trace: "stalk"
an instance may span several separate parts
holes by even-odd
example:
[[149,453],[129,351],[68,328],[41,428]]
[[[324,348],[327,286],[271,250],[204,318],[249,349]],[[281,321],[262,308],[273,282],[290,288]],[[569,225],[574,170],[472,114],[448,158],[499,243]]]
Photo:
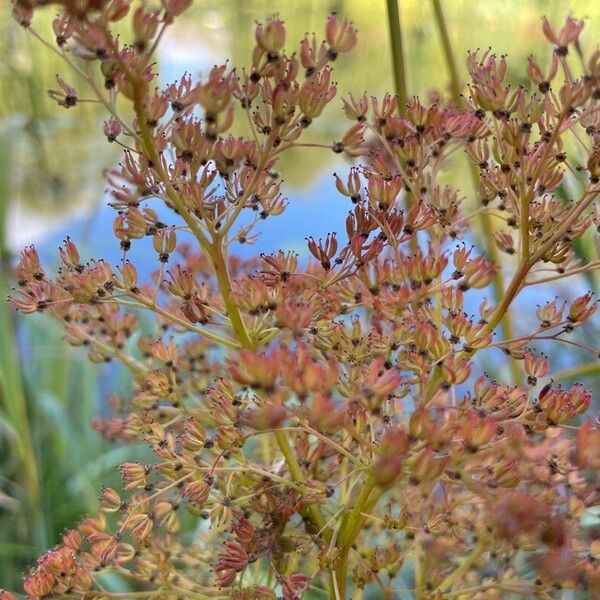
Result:
[[381,490],[376,487],[372,477],[369,477],[365,483],[358,497],[350,514],[342,520],[337,546],[340,551],[339,561],[335,569],[335,575],[339,597],[343,600],[346,598],[346,587],[348,560],[349,553],[365,521],[364,513],[368,513],[378,501],[381,495]]
[[[537,250],[529,256],[522,256],[518,268],[501,300],[487,324],[481,331],[481,337],[491,332],[499,325],[517,294],[525,286],[525,279],[530,270],[540,259],[552,244],[562,237],[573,224],[590,205],[598,194],[597,190],[587,190],[578,201],[568,217],[564,218],[559,227],[553,231],[551,236],[541,244]],[[442,372],[441,367],[437,366],[434,371],[432,377],[427,386],[425,397],[425,403],[430,401],[439,387],[442,379]],[[468,358],[477,352],[476,348],[469,351],[464,351],[459,355],[463,358]]]
[[38,463],[34,448],[28,411],[26,394],[16,351],[15,323],[4,300],[9,292],[8,283],[11,279],[10,256],[6,239],[6,229],[9,193],[9,179],[8,172],[10,144],[5,134],[2,138],[2,145],[0,165],[0,332],[0,404],[8,418],[18,437],[17,453],[21,462],[23,480],[29,507],[32,512],[32,537],[38,550],[46,548],[46,525],[44,516]]
[[597,375],[600,371],[600,363],[595,362],[581,365],[560,371],[552,375],[553,380],[557,382],[587,376]]
[[220,291],[224,300],[225,308],[235,334],[242,347],[250,349],[254,349],[256,344],[251,340],[247,331],[239,310],[233,301],[231,295],[232,288],[222,244],[218,241],[212,245],[212,255],[214,268]]
[[440,0],[432,0],[436,24],[438,28],[441,40],[442,48],[446,64],[450,77],[450,88],[454,102],[458,105],[462,104],[460,80],[454,54],[449,35],[444,13]]
[[398,98],[398,108],[399,112],[403,112],[408,100],[406,78],[406,72],[403,48],[402,35],[398,0],[386,0],[387,8],[389,34],[391,49],[391,59],[394,77],[394,82],[396,94]]
[[[254,350],[255,346],[249,336],[239,310],[231,298],[231,283],[224,256],[221,241],[215,241],[211,248],[215,272],[220,290],[224,300],[225,308],[235,334],[242,347]],[[289,441],[284,432],[278,431],[274,434],[277,443],[283,455],[291,475],[296,482],[302,483],[306,481]],[[331,533],[323,516],[317,506],[310,505],[300,513],[306,522],[310,524],[314,531],[320,531],[326,541],[329,542],[331,538]]]
[[[404,111],[408,102],[408,95],[406,77],[406,69],[402,37],[402,33],[398,0],[386,0],[391,54],[391,63],[393,72],[395,92],[398,100],[398,111],[401,115]],[[418,241],[415,235],[408,241],[412,253],[418,251]],[[408,192],[406,198],[406,205],[409,209],[413,203],[412,193]]]
[[414,553],[414,559],[415,599],[418,600],[425,600],[425,571],[424,566],[425,556],[421,544],[417,544]]
[[[2,363],[0,367],[0,403],[18,437],[18,445],[16,449],[21,463],[23,480],[28,504],[32,513],[32,537],[35,541],[36,548],[41,551],[46,545],[46,528],[42,503],[42,497],[38,465],[34,447],[27,405],[27,400],[15,350],[15,342],[13,334],[14,324],[9,316],[6,303],[2,302],[0,309],[0,329],[3,333],[0,342],[0,352],[2,356]],[[4,298],[8,291],[5,287],[1,284],[0,293]]]
[[[293,479],[299,483],[304,483],[305,479],[300,466],[284,432],[280,431],[276,431],[274,435],[287,464]],[[310,523],[315,532],[319,530],[327,543],[331,541],[331,533],[323,516],[317,506],[313,505],[309,505],[302,513],[303,518]]]
[[[462,86],[460,80],[454,51],[451,43],[445,15],[440,0],[432,0],[435,21],[439,32],[444,59],[450,78],[450,88],[453,101],[458,107],[465,106],[461,93]],[[482,236],[484,240],[492,241],[494,230],[491,217],[488,213],[479,213],[478,218]],[[495,303],[499,304],[504,293],[505,283],[501,270],[497,269],[492,284]],[[505,339],[511,339],[515,337],[514,328],[510,312],[506,310],[501,325]],[[488,248],[489,257],[496,266],[502,264],[499,251],[494,243],[489,243]],[[469,169],[473,184],[474,192],[476,195],[479,185],[479,175],[474,165],[469,162]],[[510,359],[510,366],[512,378],[515,384],[520,383],[521,373],[515,361]]]
[[448,590],[466,574],[482,555],[486,550],[487,540],[480,540],[473,548],[471,552],[463,561],[457,569],[456,569],[438,586],[437,591],[442,592]]

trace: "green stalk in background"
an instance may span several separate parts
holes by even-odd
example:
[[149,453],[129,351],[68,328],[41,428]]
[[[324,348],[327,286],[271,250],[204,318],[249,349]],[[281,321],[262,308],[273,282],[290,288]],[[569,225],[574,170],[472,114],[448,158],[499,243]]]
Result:
[[[432,0],[435,21],[439,32],[444,59],[450,80],[449,83],[452,99],[458,107],[465,106],[461,93],[462,86],[459,76],[455,58],[442,5],[440,0]],[[498,268],[492,283],[495,303],[499,304],[504,294],[505,288],[505,282],[500,267],[502,263],[498,247],[491,241],[487,245],[489,257]],[[478,218],[481,235],[485,240],[492,240],[494,231],[490,215],[486,213],[479,213]],[[516,338],[510,312],[506,311],[501,323],[504,339],[512,339]],[[469,169],[473,184],[474,193],[477,194],[479,187],[479,174],[475,166],[469,160]],[[513,383],[518,384],[521,379],[521,373],[515,361],[511,359],[509,361]]]
[[[398,99],[398,111],[401,115],[405,110],[408,100],[405,62],[402,37],[402,32],[398,0],[386,0],[391,53],[391,61],[394,77],[395,92]],[[414,252],[418,249],[418,242],[416,237],[412,237],[409,243],[411,251]],[[408,192],[406,198],[406,202],[407,208],[411,206],[413,202],[412,194]]]
[[461,86],[453,50],[450,40],[445,18],[440,0],[432,0],[436,24],[438,28],[441,40],[442,47],[447,69],[450,77],[450,87],[453,100],[459,106],[463,104],[461,94]]
[[398,98],[398,106],[399,112],[403,112],[408,100],[405,63],[404,57],[400,16],[398,0],[386,0],[391,53],[391,58],[394,77],[395,92]]
[[553,380],[557,382],[561,382],[565,380],[577,379],[588,376],[597,376],[600,372],[600,363],[596,362],[583,364],[557,372],[553,374]]
[[25,489],[31,515],[32,537],[38,550],[42,550],[47,546],[46,533],[39,477],[39,471],[35,454],[28,415],[26,396],[21,375],[16,349],[14,322],[5,299],[9,291],[10,272],[9,257],[6,239],[6,228],[9,198],[9,169],[11,148],[10,137],[5,132],[0,138],[0,406],[10,428],[15,432],[17,441],[16,453],[21,463],[23,484]]

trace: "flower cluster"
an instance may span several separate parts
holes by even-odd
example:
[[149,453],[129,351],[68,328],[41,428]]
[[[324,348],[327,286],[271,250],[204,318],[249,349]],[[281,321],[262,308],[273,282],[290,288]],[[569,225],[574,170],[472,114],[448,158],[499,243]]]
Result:
[[[125,148],[121,164],[108,173],[115,237],[124,255],[120,265],[83,260],[71,238],[63,242],[57,276],[47,275],[33,246],[24,250],[16,269],[18,285],[9,302],[23,313],[45,313],[63,323],[68,344],[85,347],[92,362],[118,361],[131,370],[135,390],[130,398],[114,400],[112,417],[96,421],[95,428],[111,439],[144,440],[154,453],[152,463],[122,463],[123,490],[103,489],[98,515],[84,520],[40,560],[23,582],[28,598],[109,598],[128,595],[166,600],[179,598],[298,599],[311,589],[341,600],[370,585],[391,599],[404,584],[417,599],[531,597],[550,597],[556,587],[578,588],[600,595],[599,542],[580,520],[589,508],[599,504],[600,428],[588,417],[592,394],[579,383],[563,387],[551,377],[556,367],[539,349],[541,343],[569,344],[599,356],[576,335],[597,309],[592,294],[542,301],[535,316],[514,331],[511,314],[522,290],[595,269],[600,260],[579,261],[575,243],[600,231],[600,50],[590,56],[578,77],[568,59],[584,23],[570,19],[558,33],[544,20],[543,31],[553,47],[549,70],[530,58],[527,71],[531,86],[514,88],[506,82],[507,60],[490,52],[468,54],[467,65],[471,81],[462,106],[413,99],[403,107],[394,96],[344,98],[343,109],[351,124],[344,136],[321,149],[304,140],[337,91],[330,64],[358,43],[353,23],[333,13],[327,22],[324,41],[306,35],[295,54],[287,53],[285,24],[277,17],[256,25],[256,43],[247,69],[215,66],[202,82],[187,75],[165,88],[157,87],[152,54],[167,27],[189,6],[191,0],[163,0],[160,9],[124,0],[61,0],[54,24],[55,47],[109,111],[103,134]],[[230,255],[232,245],[253,243],[258,226],[287,210],[276,161],[287,149],[300,148],[344,154],[356,163],[333,181],[348,210],[344,232],[306,240],[310,261],[280,250],[245,261]],[[464,200],[462,191],[445,183],[459,153],[468,156],[478,188],[475,207]],[[150,282],[141,282],[130,253],[149,237],[157,268]],[[60,77],[51,97],[68,109],[84,95]],[[480,352],[506,365],[505,381],[491,380],[480,370]],[[41,38],[31,25],[38,2],[14,0],[16,20]],[[581,187],[579,198],[558,195],[568,172]],[[102,584],[104,573],[118,574],[124,593],[109,592]],[[130,17],[133,38],[125,45],[114,24]],[[154,315],[155,330],[143,334],[137,322],[143,311]],[[160,219],[157,202],[171,210],[168,223]],[[245,138],[232,134],[239,119],[249,133]],[[126,102],[134,109],[131,121],[122,116]],[[580,158],[576,165],[569,156],[575,144]]]

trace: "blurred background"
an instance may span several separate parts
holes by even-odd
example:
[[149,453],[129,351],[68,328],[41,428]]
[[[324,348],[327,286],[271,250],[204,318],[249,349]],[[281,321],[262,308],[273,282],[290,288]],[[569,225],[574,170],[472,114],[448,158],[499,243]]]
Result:
[[[61,341],[61,331],[47,318],[21,318],[0,301],[0,588],[18,588],[20,578],[39,552],[59,541],[60,532],[94,509],[101,484],[117,484],[116,464],[143,457],[143,448],[116,446],[102,440],[89,424],[94,415],[106,411],[109,393],[127,389],[126,374],[88,363],[85,356]],[[67,73],[60,60],[12,21],[7,1],[0,4],[0,298],[4,299],[11,285],[10,264],[24,245],[34,243],[48,268],[56,264],[56,248],[67,234],[77,243],[85,260],[94,257],[117,261],[118,245],[108,234],[114,212],[105,205],[103,171],[119,160],[119,146],[107,144],[102,134],[103,111],[86,102],[68,111],[57,106],[45,93],[55,85],[55,73]],[[327,15],[333,10],[351,18],[359,29],[359,46],[351,56],[342,56],[334,65],[339,95],[393,91],[385,0],[195,0],[193,8],[167,33],[156,60],[162,83],[171,83],[186,70],[194,76],[205,74],[213,65],[228,58],[237,66],[249,65],[255,20],[262,20],[277,11],[288,27],[288,48],[293,48],[308,31],[321,35]],[[441,0],[461,79],[466,81],[464,63],[467,50],[492,46],[498,54],[509,54],[509,78],[514,85],[523,82],[527,56],[534,53],[544,65],[550,52],[539,27],[543,14],[559,27],[568,14],[587,20],[580,42],[588,55],[600,41],[600,4],[583,0],[506,0],[497,3],[474,0]],[[333,152],[289,154],[280,166],[290,204],[285,214],[266,226],[253,252],[292,248],[304,253],[304,237],[342,229],[347,206],[335,193],[331,173],[348,167]],[[407,0],[400,3],[410,95],[426,97],[433,89],[448,94],[449,79],[430,0]],[[336,100],[311,134],[315,142],[332,143],[348,125]],[[577,374],[569,370],[570,364],[591,361],[570,352],[570,362],[560,356],[550,357],[565,369],[561,377],[568,382]],[[469,191],[467,170],[459,165],[449,176],[450,183]],[[570,279],[568,297],[597,287],[592,275],[576,284]],[[564,283],[538,297],[533,291],[523,301],[533,307],[565,289]],[[36,30],[50,38],[51,10],[33,20]],[[579,375],[587,385],[597,384],[596,365],[592,363]],[[579,251],[584,257],[591,252],[585,241]],[[549,354],[565,348],[547,347]],[[497,374],[491,364],[486,366],[491,375]],[[586,335],[597,339],[592,327]],[[69,73],[69,82],[79,85]]]

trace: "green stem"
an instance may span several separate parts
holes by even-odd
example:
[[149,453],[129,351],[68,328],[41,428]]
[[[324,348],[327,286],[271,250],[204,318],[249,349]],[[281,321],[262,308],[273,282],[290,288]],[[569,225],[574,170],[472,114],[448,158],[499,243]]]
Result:
[[406,106],[408,99],[406,79],[406,72],[403,48],[399,7],[398,0],[386,0],[387,7],[388,23],[391,51],[391,59],[394,76],[394,81],[395,89],[398,99],[398,106],[399,112],[403,112]]
[[447,69],[450,76],[450,86],[452,97],[456,105],[460,106],[463,104],[461,96],[461,86],[456,65],[453,49],[451,44],[447,26],[440,0],[432,0],[435,18],[441,39],[442,48]]
[[231,295],[232,289],[221,238],[217,238],[212,245],[206,236],[200,228],[194,217],[190,215],[183,201],[171,183],[167,174],[162,167],[160,155],[157,151],[152,134],[147,124],[144,109],[142,94],[139,86],[134,86],[134,106],[144,149],[154,168],[165,185],[168,198],[194,234],[204,252],[212,261],[220,290],[225,304],[225,308],[235,334],[242,346],[246,348],[254,349],[254,345],[248,334],[239,309],[233,301]]
[[12,148],[8,134],[3,133],[0,146],[0,301],[0,384],[0,405],[18,436],[17,452],[21,462],[24,485],[27,492],[27,501],[32,511],[31,526],[32,537],[35,541],[36,550],[40,551],[46,548],[46,527],[43,508],[38,463],[34,447],[28,411],[26,394],[16,349],[15,321],[4,300],[9,292],[9,282],[12,277],[9,251],[6,238],[7,230],[6,226],[10,193],[10,152]]
[[340,555],[338,563],[335,570],[335,574],[339,595],[342,600],[346,599],[346,586],[348,562],[348,555],[364,523],[366,518],[364,514],[369,512],[377,502],[382,494],[381,490],[376,487],[372,477],[369,477],[365,483],[358,497],[350,514],[342,520],[337,546],[340,551]]
[[[181,326],[189,331],[211,340],[216,343],[225,346],[235,348],[239,348],[239,343],[192,324],[192,323],[176,316],[160,306],[154,301],[147,298],[140,294],[129,292],[129,295],[137,301],[136,307],[145,308],[162,316],[166,319]],[[117,304],[125,304],[122,300]]]
[[555,373],[552,377],[554,381],[563,381],[569,379],[579,378],[585,376],[595,375],[600,373],[600,362],[594,362],[581,365]]
[[[18,438],[17,452],[20,460],[27,502],[32,512],[31,525],[31,533],[36,549],[41,552],[46,546],[46,530],[38,465],[33,442],[27,405],[27,400],[17,356],[15,350],[15,341],[13,337],[14,325],[8,312],[7,305],[1,300],[0,313],[0,329],[3,333],[0,342],[0,355],[2,359],[0,366],[0,406],[6,415]],[[0,284],[0,293],[4,299],[7,290]]]
[[[394,79],[394,85],[398,103],[398,113],[401,114],[404,112],[408,102],[408,90],[406,78],[406,66],[403,47],[401,21],[398,0],[386,0],[391,54],[391,63]],[[410,251],[415,253],[418,249],[418,242],[417,237],[413,235],[409,242]],[[413,195],[409,192],[406,198],[406,203],[407,209],[411,207],[414,201]]]
[[[453,101],[460,108],[464,103],[461,93],[462,86],[459,77],[453,48],[451,43],[447,24],[442,5],[440,0],[432,0],[435,19],[439,31],[444,58],[450,78],[450,88]],[[492,241],[494,230],[490,215],[486,213],[480,213],[478,218],[482,236],[485,241],[489,241],[488,245],[488,254],[493,263],[498,266],[502,263],[498,249]],[[494,298],[497,304],[501,301],[505,287],[504,277],[498,267],[492,283]],[[506,311],[502,323],[503,334],[505,339],[511,339],[515,337],[513,324],[509,311]],[[521,371],[515,361],[510,358],[510,366],[513,383],[518,384],[521,378]],[[475,193],[476,195],[479,187],[479,174],[474,165],[469,162],[469,167]]]
[[424,566],[425,556],[421,544],[417,544],[415,549],[414,558],[415,584],[415,600],[424,600],[425,596],[425,570]]
[[[231,297],[231,284],[221,241],[216,240],[211,249],[211,253],[218,283],[224,302],[226,311],[235,334],[242,347],[254,350],[256,346],[248,334],[239,309]],[[305,478],[294,452],[284,432],[278,431],[274,435],[292,476],[295,481],[301,484],[305,483]],[[315,533],[319,530],[327,543],[331,540],[331,533],[323,516],[317,506],[309,505],[301,513],[305,521]]]
[[223,248],[221,242],[217,241],[212,247],[212,256],[215,273],[225,306],[226,312],[230,320],[233,329],[242,347],[254,350],[255,346],[247,331],[238,307],[234,302],[231,295],[232,289]]
[[[280,431],[276,431],[274,435],[287,464],[289,470],[294,480],[299,483],[305,483],[304,475],[291,446],[284,432]],[[331,540],[332,535],[323,516],[316,505],[309,505],[301,513],[306,522],[310,523],[311,528],[313,533],[320,532],[323,537],[328,544]]]
[[163,169],[161,157],[156,147],[153,135],[147,123],[147,119],[144,109],[144,91],[143,86],[135,82],[134,76],[127,72],[131,79],[133,85],[133,103],[138,125],[140,132],[143,149],[152,166],[165,186],[166,190],[166,194],[176,211],[178,212],[198,241],[203,251],[208,257],[212,258],[210,251],[210,243],[198,224],[194,216],[190,214],[184,202],[171,182],[168,173]]
[[[525,278],[531,267],[527,260],[523,260],[519,266],[503,296],[501,301],[497,306],[494,312],[481,332],[480,338],[492,332],[498,326],[512,302],[520,290],[524,282]],[[475,352],[464,352],[469,355]]]
[[[494,229],[492,224],[491,217],[488,213],[479,213],[479,223],[481,230],[483,240],[488,241],[487,248],[489,257],[496,267],[496,271],[492,283],[492,288],[496,305],[500,303],[505,291],[505,282],[501,268],[502,262],[499,251],[493,241],[493,237]],[[509,308],[507,307],[501,319],[501,325],[504,339],[514,339],[516,336]],[[509,358],[509,366],[512,378],[512,383],[516,385],[519,384],[522,378],[522,374],[518,364],[514,359]],[[474,180],[478,182],[478,175],[475,171],[474,165],[470,165]]]
[[464,576],[478,560],[485,551],[487,546],[487,540],[480,540],[473,548],[468,556],[463,561],[449,576],[444,579],[437,589],[437,591],[443,592],[448,590]]

